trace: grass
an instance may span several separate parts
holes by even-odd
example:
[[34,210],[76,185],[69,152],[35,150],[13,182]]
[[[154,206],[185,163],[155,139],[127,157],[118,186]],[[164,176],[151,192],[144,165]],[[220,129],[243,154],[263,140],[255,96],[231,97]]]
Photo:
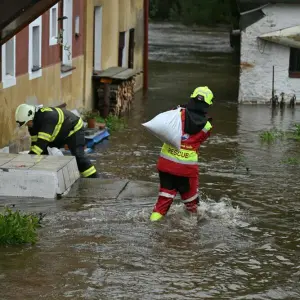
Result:
[[285,133],[276,129],[275,129],[268,131],[264,131],[261,133],[260,134],[260,139],[265,142],[273,142],[278,139],[280,139],[284,137]]
[[9,208],[5,207],[3,212],[0,215],[0,245],[15,245],[31,243],[32,244],[36,243],[37,239],[37,228],[40,227],[39,220],[40,222],[40,218],[34,215],[30,214],[23,214],[18,211],[13,211]]
[[120,118],[117,116],[111,114],[106,118],[105,119],[103,118],[98,116],[96,117],[96,121],[99,123],[105,123],[108,128],[111,132],[117,131],[125,128],[126,127],[126,123],[124,118]]
[[300,165],[300,160],[299,158],[295,158],[291,157],[286,159],[285,159],[280,162],[287,165]]
[[300,136],[300,124],[295,123],[294,126],[295,127],[294,132],[295,135]]
[[300,124],[295,123],[294,126],[293,130],[292,131],[287,133],[287,138],[290,139],[296,140],[300,140]]
[[285,138],[287,139],[300,140],[300,124],[295,123],[294,126],[291,131],[283,132],[285,131],[280,131],[276,129],[273,129],[268,131],[264,131],[260,133],[260,139],[265,142],[273,142],[276,140]]
[[[281,138],[292,139],[298,141],[300,140],[300,124],[295,123],[294,126],[291,131],[284,132],[279,130],[275,129],[268,131],[264,131],[260,133],[260,139],[265,142],[273,142],[278,139]],[[300,165],[300,159],[298,158],[292,157],[288,157],[288,158],[281,160],[281,163],[287,165],[294,165],[292,166]]]

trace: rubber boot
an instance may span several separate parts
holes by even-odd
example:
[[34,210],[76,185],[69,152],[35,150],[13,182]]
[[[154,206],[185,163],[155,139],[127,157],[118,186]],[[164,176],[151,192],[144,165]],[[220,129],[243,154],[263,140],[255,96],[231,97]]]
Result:
[[161,220],[163,217],[163,215],[157,212],[153,212],[150,217],[150,221],[155,222]]

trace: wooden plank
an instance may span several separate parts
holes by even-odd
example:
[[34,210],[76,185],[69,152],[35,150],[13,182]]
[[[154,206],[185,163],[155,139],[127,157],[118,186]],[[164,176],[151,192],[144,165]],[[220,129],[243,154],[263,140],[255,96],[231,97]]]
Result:
[[109,68],[94,75],[94,77],[100,78],[105,77],[106,77],[110,78],[119,73],[127,69],[119,67],[112,67],[110,68]]
[[131,69],[127,69],[113,76],[112,78],[115,79],[125,80],[137,74],[138,72],[135,70]]

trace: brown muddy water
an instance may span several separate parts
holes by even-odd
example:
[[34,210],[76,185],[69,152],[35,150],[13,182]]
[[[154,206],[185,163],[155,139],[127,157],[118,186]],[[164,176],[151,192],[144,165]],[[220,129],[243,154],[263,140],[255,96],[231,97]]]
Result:
[[85,200],[79,205],[73,206],[62,201],[19,206],[27,209],[47,212],[39,243],[33,246],[0,249],[0,300],[39,299],[239,299],[300,299],[300,240],[299,167],[286,165],[282,161],[290,157],[300,158],[298,141],[279,141],[270,145],[262,143],[259,138],[260,131],[272,128],[287,130],[296,122],[300,122],[299,108],[272,112],[269,107],[237,105],[237,82],[238,70],[229,47],[228,34],[208,30],[194,30],[168,24],[151,24],[150,41],[150,89],[146,96],[138,95],[132,111],[128,119],[128,128],[113,135],[109,141],[101,145],[91,157],[97,162],[98,169],[109,177],[125,178],[158,182],[155,166],[161,143],[145,131],[140,124],[161,112],[187,100],[190,93],[197,85],[208,85],[215,93],[215,104],[212,110],[214,129],[211,139],[202,147],[200,163],[201,211],[205,219],[199,223],[195,219],[184,217],[182,205],[174,205],[165,221],[159,224],[149,224],[148,219],[155,199],[142,199],[119,202],[110,200],[92,204]]

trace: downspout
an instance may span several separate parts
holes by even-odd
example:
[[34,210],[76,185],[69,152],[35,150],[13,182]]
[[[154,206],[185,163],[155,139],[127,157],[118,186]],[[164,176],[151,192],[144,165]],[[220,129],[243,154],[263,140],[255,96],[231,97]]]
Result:
[[148,64],[149,46],[148,42],[149,36],[149,32],[148,34],[149,28],[149,0],[144,0],[144,63],[143,61],[144,70],[143,85],[144,91],[147,91],[148,89]]
[[84,15],[83,20],[82,20],[84,25],[83,29],[83,33],[84,45],[84,54],[83,52],[84,57],[83,76],[84,80],[83,89],[83,107],[86,108],[87,88],[87,52],[88,54],[87,47],[87,33],[88,35],[87,28],[88,27],[87,25],[88,17],[87,19],[88,7],[88,1],[85,1],[84,4]]

